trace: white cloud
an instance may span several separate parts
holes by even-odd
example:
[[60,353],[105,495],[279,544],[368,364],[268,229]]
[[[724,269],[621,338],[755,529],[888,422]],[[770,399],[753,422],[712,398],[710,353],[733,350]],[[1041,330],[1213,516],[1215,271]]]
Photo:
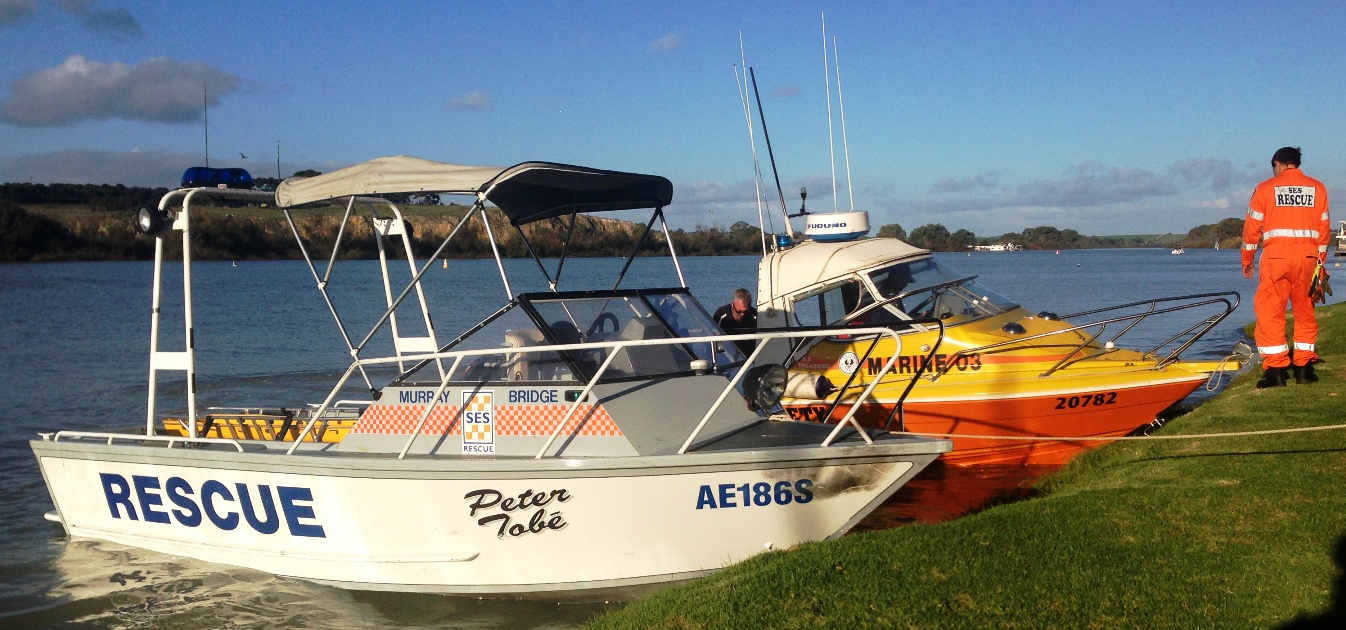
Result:
[[9,85],[9,99],[0,102],[0,119],[15,125],[44,127],[69,125],[86,120],[104,120],[112,118],[151,122],[176,123],[194,122],[202,117],[202,85],[208,82],[209,105],[217,106],[223,97],[236,91],[242,82],[239,77],[199,62],[185,62],[163,57],[149,59],[134,65],[117,62],[98,62],[76,55],[65,60],[61,65],[23,75]]
[[671,33],[656,40],[649,45],[649,52],[654,53],[670,53],[680,48],[682,44],[683,33]]
[[483,91],[474,91],[462,96],[449,100],[445,105],[445,109],[452,111],[482,111],[490,108],[489,95]]

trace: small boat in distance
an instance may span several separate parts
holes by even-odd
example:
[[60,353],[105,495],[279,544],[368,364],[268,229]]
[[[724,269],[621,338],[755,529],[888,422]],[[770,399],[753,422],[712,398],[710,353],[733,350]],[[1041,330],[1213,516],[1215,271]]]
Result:
[[974,251],[983,252],[995,252],[1018,251],[1022,250],[1022,247],[1012,242],[1002,242],[993,244],[968,246]]
[[1173,255],[1178,255],[1185,254],[1185,249],[1181,247],[1177,247],[1173,249],[1169,252]]
[[[142,231],[156,238],[150,322],[148,412],[141,425],[103,431],[56,430],[30,442],[56,509],[46,517],[61,524],[71,539],[95,539],[353,589],[595,599],[633,587],[692,579],[765,551],[841,536],[949,447],[950,441],[865,429],[849,417],[830,424],[791,422],[780,407],[786,368],[766,360],[767,350],[791,352],[824,336],[856,332],[902,343],[888,327],[809,328],[725,335],[687,289],[663,217],[674,188],[664,177],[532,161],[508,168],[452,165],[393,156],[310,178],[286,179],[273,196],[259,191],[199,188],[173,190],[140,216]],[[296,228],[301,251],[353,359],[319,404],[283,400],[267,407],[199,408],[194,343],[213,331],[193,324],[190,224],[214,199],[275,203],[292,223],[291,208],[320,204],[348,222],[366,216],[377,240],[382,281],[366,288],[383,311],[367,334],[352,336],[328,292],[342,237],[321,272]],[[552,271],[534,255],[550,291],[514,293],[486,204],[528,241],[523,226],[556,220],[568,246],[579,213],[650,209],[654,212],[610,290],[560,291],[564,252]],[[422,284],[435,276],[458,287],[481,279],[426,272],[474,218],[493,248],[506,298],[501,309],[444,343]],[[476,202],[427,261],[416,261],[409,226],[398,206],[380,196],[412,192],[469,195]],[[160,349],[160,324],[167,237],[181,233],[185,335],[177,349]],[[657,221],[681,286],[666,288],[618,288]],[[157,413],[161,372],[185,378],[185,409],[165,415]],[[398,293],[387,251],[404,251],[412,278]],[[128,418],[77,418],[72,424],[92,426]],[[896,355],[875,373],[883,375],[896,369]],[[354,290],[342,285],[343,304]]]
[[1340,226],[1335,237],[1335,256],[1346,256],[1346,220],[1339,221]]

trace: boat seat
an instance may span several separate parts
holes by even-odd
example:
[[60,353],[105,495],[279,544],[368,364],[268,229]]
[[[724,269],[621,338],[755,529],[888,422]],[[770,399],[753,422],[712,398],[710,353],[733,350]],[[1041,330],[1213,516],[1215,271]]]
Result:
[[[506,364],[507,370],[506,377],[507,381],[525,381],[538,380],[535,363],[545,355],[534,353],[510,353]],[[541,332],[535,329],[508,330],[505,334],[504,346],[510,348],[518,348],[541,345],[545,342]]]
[[961,297],[953,293],[945,291],[936,298],[932,310],[932,316],[941,319],[949,319],[963,314],[965,303]]
[[[673,345],[659,345],[657,346],[642,346],[625,348],[613,361],[611,369],[625,375],[642,375],[663,373],[686,370],[690,368],[690,360],[680,347]],[[629,319],[617,340],[628,341],[668,338],[667,332],[663,324],[653,315]]]

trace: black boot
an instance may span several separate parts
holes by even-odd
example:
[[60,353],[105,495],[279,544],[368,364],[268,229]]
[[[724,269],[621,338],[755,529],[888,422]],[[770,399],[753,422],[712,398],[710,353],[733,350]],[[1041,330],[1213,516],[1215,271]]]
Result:
[[1293,372],[1296,384],[1309,384],[1319,381],[1316,375],[1312,364],[1300,366],[1293,366]]
[[1285,386],[1287,381],[1286,368],[1281,367],[1265,368],[1262,378],[1256,383],[1256,388],[1260,389],[1264,388]]

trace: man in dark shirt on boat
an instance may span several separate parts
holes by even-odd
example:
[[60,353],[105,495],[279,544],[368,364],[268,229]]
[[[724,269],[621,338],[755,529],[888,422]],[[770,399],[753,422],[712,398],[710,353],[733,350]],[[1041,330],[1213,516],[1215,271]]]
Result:
[[[741,288],[736,290],[730,303],[722,306],[715,311],[712,318],[715,324],[727,334],[748,333],[755,331],[757,323],[757,309],[751,305],[753,298],[747,289]],[[751,353],[756,343],[751,340],[741,340],[734,343],[745,356]]]

